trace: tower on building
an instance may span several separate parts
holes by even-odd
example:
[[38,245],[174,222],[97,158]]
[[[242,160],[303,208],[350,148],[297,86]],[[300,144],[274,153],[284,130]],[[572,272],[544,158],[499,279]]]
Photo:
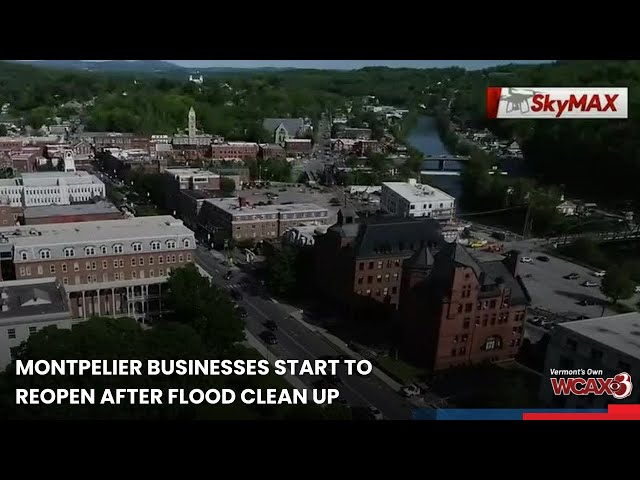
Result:
[[195,111],[193,107],[191,107],[191,108],[188,115],[188,135],[191,139],[195,137],[196,135],[196,115]]
[[76,172],[74,156],[72,152],[67,150],[64,154],[64,159],[63,157],[64,165],[64,172]]

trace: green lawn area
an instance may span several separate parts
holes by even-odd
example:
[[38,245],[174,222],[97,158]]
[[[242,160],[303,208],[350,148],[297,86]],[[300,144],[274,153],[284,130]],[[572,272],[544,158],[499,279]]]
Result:
[[393,378],[404,385],[412,383],[418,380],[426,374],[425,370],[409,364],[401,360],[395,360],[394,358],[386,356],[387,357],[380,357],[376,358],[375,362],[380,368]]
[[151,205],[142,205],[140,206],[136,206],[135,209],[136,216],[142,217],[147,216],[151,216],[160,215],[159,211],[155,206]]

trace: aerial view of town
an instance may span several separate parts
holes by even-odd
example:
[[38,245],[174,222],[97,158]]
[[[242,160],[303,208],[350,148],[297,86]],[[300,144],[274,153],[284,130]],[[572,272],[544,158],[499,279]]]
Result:
[[[560,394],[549,379],[551,370],[599,372],[606,379],[624,372],[632,378],[640,374],[640,180],[639,61],[488,61],[485,68],[467,68],[464,61],[446,68],[369,66],[349,68],[234,68],[173,61],[0,61],[0,417],[13,419],[414,420],[426,411],[442,409],[606,409],[609,402],[640,403],[640,388],[626,396]],[[218,376],[95,377],[91,388],[338,389],[340,397],[329,405],[192,404],[183,406],[16,404],[15,389],[75,388],[78,378],[15,375],[17,359],[109,359],[339,360],[337,374]],[[628,119],[497,119],[487,117],[487,87],[599,87],[603,85],[629,88]],[[368,375],[346,375],[343,362],[366,359],[374,367]]]

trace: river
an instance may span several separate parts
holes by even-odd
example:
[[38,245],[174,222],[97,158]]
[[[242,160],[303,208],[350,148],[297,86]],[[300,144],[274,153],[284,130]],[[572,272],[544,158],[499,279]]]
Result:
[[[443,143],[439,135],[434,117],[422,116],[417,121],[416,125],[408,136],[407,141],[411,146],[424,154],[425,156],[430,155],[438,156],[452,154]],[[460,177],[456,176],[430,176],[427,182],[431,185],[441,189],[459,199],[462,192]],[[423,170],[437,169],[438,165],[438,160],[426,160],[423,164]],[[463,165],[457,161],[447,162],[447,170],[461,170]]]

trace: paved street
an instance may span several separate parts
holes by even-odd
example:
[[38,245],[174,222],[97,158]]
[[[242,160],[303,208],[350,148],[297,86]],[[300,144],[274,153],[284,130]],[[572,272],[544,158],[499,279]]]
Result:
[[[247,311],[246,328],[257,337],[265,330],[264,321],[273,320],[278,324],[278,329],[275,333],[278,339],[278,344],[267,347],[276,357],[284,359],[314,360],[324,355],[335,356],[342,353],[318,333],[310,330],[288,315],[292,313],[283,305],[274,302],[269,298],[249,294],[252,289],[243,289],[244,299],[239,302]],[[343,383],[337,386],[342,396],[350,405],[364,407],[372,405],[380,409],[386,419],[410,419],[412,405],[374,375],[362,376],[348,376],[343,372],[339,375]],[[224,288],[243,287],[252,281],[241,272],[236,270],[233,277],[227,282],[224,278],[227,269],[204,248],[199,247],[195,255],[197,263],[212,276],[214,283]],[[308,387],[313,387],[318,377],[305,376],[299,377]]]

